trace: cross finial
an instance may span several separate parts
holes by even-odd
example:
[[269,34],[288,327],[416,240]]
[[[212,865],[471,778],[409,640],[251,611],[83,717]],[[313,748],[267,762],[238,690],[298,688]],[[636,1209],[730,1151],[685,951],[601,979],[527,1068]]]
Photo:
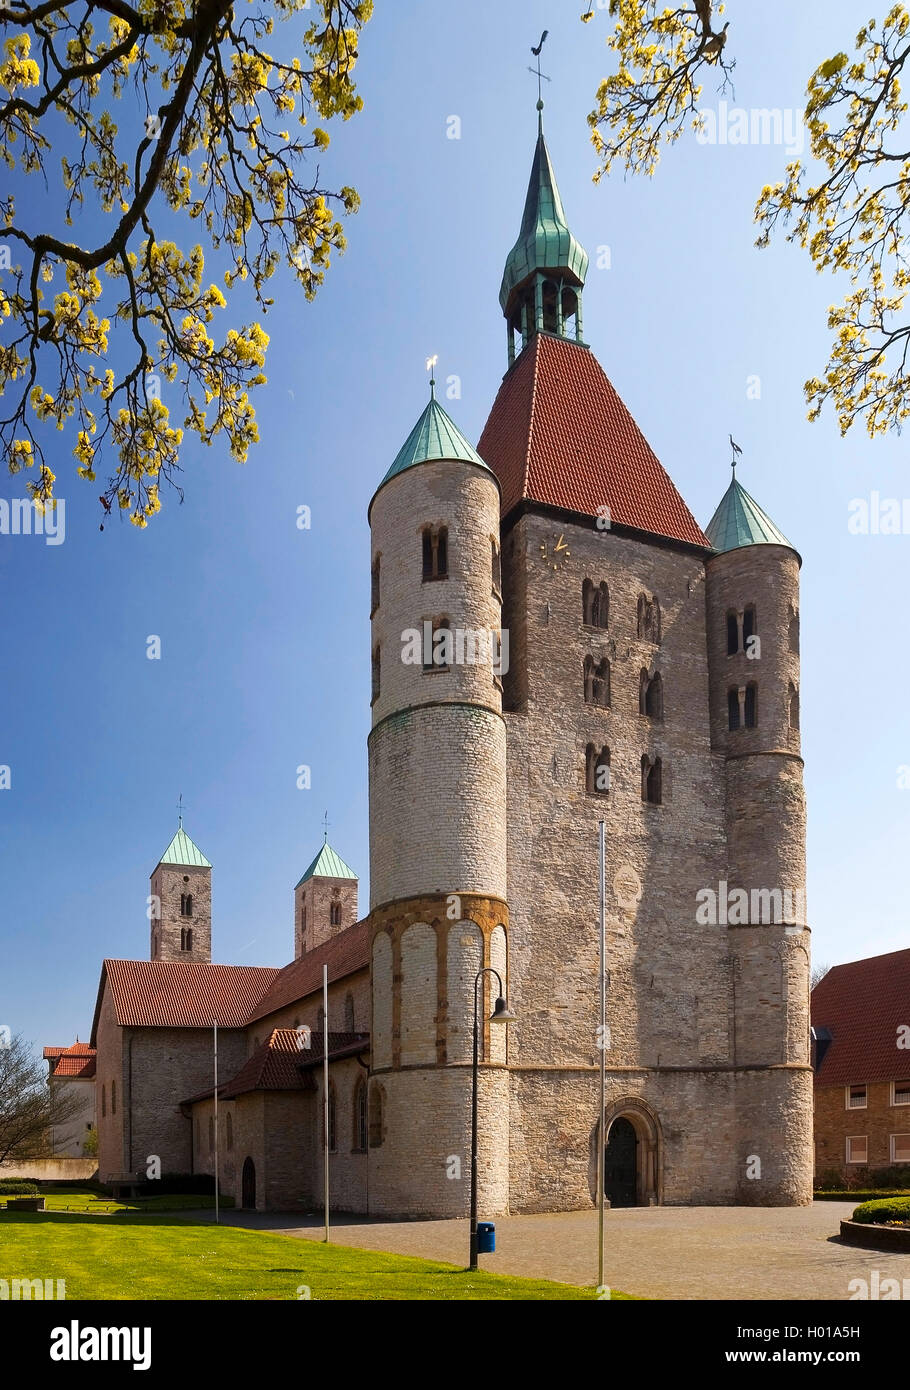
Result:
[[327,811],[326,811],[323,818],[324,826],[324,843],[327,843],[327,833],[329,824],[328,815]]
[[543,45],[548,35],[548,30],[544,30],[537,46],[531,48],[531,52],[537,58],[537,64],[535,68],[529,67],[529,71],[537,76],[538,82],[538,96],[537,109],[539,113],[543,111],[541,80],[551,81],[549,77],[541,72],[540,63],[540,57]]
[[177,808],[178,812],[178,829],[181,829],[183,825],[183,812],[184,810],[182,792],[179,797]]
[[435,399],[435,366],[438,361],[438,354],[434,354],[433,356],[426,359],[426,369],[431,372],[430,381],[431,399]]

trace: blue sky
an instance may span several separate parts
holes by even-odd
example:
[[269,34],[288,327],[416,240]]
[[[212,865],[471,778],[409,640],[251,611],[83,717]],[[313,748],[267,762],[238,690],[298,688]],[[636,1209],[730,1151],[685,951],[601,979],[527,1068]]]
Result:
[[[585,299],[585,336],[703,526],[729,482],[728,432],[743,446],[742,481],[802,553],[803,739],[809,812],[809,913],[815,957],[831,963],[910,945],[903,859],[910,829],[910,791],[898,790],[898,767],[910,761],[906,713],[895,695],[908,685],[902,609],[910,536],[852,536],[846,527],[850,499],[909,495],[905,445],[898,437],[871,442],[859,427],[842,441],[830,416],[810,426],[800,385],[827,361],[826,306],[842,294],[793,246],[754,249],[753,205],[760,186],[780,175],[788,154],[778,146],[701,145],[688,135],[664,156],[653,181],[591,180],[595,162],[584,120],[606,66],[607,11],[580,25],[581,0],[380,1],[362,40],[359,80],[365,111],[337,131],[322,166],[327,181],[359,188],[363,210],[348,223],[349,247],[312,305],[285,276],[278,280],[265,387],[257,399],[261,443],[242,468],[221,448],[184,450],[184,505],[171,494],[146,532],[113,521],[99,534],[98,490],[76,479],[63,437],[54,469],[67,504],[65,544],[0,535],[0,762],[12,768],[12,789],[0,792],[1,1020],[41,1045],[88,1036],[101,958],[148,956],[147,878],[175,829],[177,794],[185,796],[187,829],[214,865],[214,958],[235,963],[281,965],[292,955],[292,887],[320,844],[326,809],[331,843],[362,876],[361,911],[367,908],[366,737],[369,725],[369,543],[366,504],[426,401],[425,356],[439,353],[439,377],[460,376],[462,399],[445,404],[469,438],[477,440],[505,367],[505,333],[497,296],[503,262],[518,230],[535,135],[536,83],[525,69],[543,27],[547,138],[571,226],[592,257]],[[851,43],[872,2],[744,5],[729,5],[738,107],[801,108],[807,75],[821,59]],[[22,482],[3,476],[0,497],[21,496]],[[312,789],[296,789],[298,765],[312,767]],[[296,529],[297,507],[311,507],[311,530]],[[146,659],[149,636],[161,637],[162,660]],[[747,378],[758,375],[761,399],[747,399]],[[597,248],[608,246],[611,269],[597,269]],[[460,139],[447,138],[451,115],[461,119]]]

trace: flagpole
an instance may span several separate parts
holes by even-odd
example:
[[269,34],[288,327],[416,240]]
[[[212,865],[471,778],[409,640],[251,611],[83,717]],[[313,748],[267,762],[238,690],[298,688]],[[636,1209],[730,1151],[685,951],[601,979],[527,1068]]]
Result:
[[605,1138],[604,1131],[605,1095],[606,1009],[606,940],[605,917],[605,823],[602,819],[599,823],[599,895],[600,917],[600,979],[599,1002],[600,1006],[599,1049],[599,1118],[597,1130],[599,1138],[598,1148],[598,1290],[604,1286],[604,1218],[605,1196]]
[[218,1027],[216,1021],[214,1027],[214,1159],[215,1181],[215,1221],[217,1225],[220,1221],[219,1208],[219,1159],[218,1136]]
[[324,1198],[325,1243],[329,1241],[329,1144],[330,1140],[329,1127],[329,1092],[328,1001],[328,983],[327,964],[323,966],[323,1010],[324,1098]]

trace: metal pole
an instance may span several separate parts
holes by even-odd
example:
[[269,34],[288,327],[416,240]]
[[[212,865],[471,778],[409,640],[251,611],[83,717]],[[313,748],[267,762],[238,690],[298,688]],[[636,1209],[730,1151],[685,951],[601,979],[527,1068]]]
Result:
[[329,1241],[329,1228],[330,1224],[329,1205],[329,1064],[328,1027],[328,981],[327,964],[323,966],[323,1042],[324,1064],[323,1070],[324,1096],[324,1198],[325,1243]]
[[469,1270],[473,1272],[478,1270],[477,1211],[477,1142],[478,1120],[478,1019],[477,986],[483,972],[475,978],[474,987],[473,1056],[472,1079],[472,1111],[471,1158],[470,1227],[470,1255]]
[[215,1220],[216,1224],[220,1223],[219,1204],[219,1160],[218,1137],[218,1034],[217,1021],[214,1025],[214,1157],[215,1179]]
[[599,824],[600,982],[599,1075],[598,1168],[598,1290],[604,1286],[604,1239],[605,1177],[605,1137],[604,1130],[605,1096],[606,1010],[606,977],[605,874],[605,823],[602,819]]

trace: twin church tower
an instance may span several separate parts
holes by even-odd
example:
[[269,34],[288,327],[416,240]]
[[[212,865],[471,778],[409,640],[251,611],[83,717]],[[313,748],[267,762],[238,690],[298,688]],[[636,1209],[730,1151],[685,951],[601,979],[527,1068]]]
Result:
[[[613,1203],[808,1203],[812,1177],[812,1075],[809,1063],[809,933],[805,920],[805,819],[799,725],[799,554],[735,478],[703,532],[585,342],[582,303],[588,261],[564,214],[541,124],[519,236],[507,259],[499,298],[507,326],[508,368],[476,449],[433,396],[370,501],[372,726],[369,737],[370,903],[362,969],[369,965],[369,1139],[362,1209],[378,1215],[462,1215],[468,1210],[474,981],[483,966],[498,971],[516,1022],[488,1023],[497,991],[483,975],[479,1115],[480,1214],[581,1208],[595,1202],[598,1146],[605,1143],[607,1195]],[[192,957],[208,960],[208,866],[179,847],[158,867],[161,922],[153,925],[153,959],[186,959],[187,897],[193,898]],[[297,957],[317,952],[350,927],[357,897],[340,899],[338,908],[297,902]],[[598,823],[606,821],[608,1038],[598,1038]],[[598,1114],[599,1045],[607,1045],[607,1109]]]

